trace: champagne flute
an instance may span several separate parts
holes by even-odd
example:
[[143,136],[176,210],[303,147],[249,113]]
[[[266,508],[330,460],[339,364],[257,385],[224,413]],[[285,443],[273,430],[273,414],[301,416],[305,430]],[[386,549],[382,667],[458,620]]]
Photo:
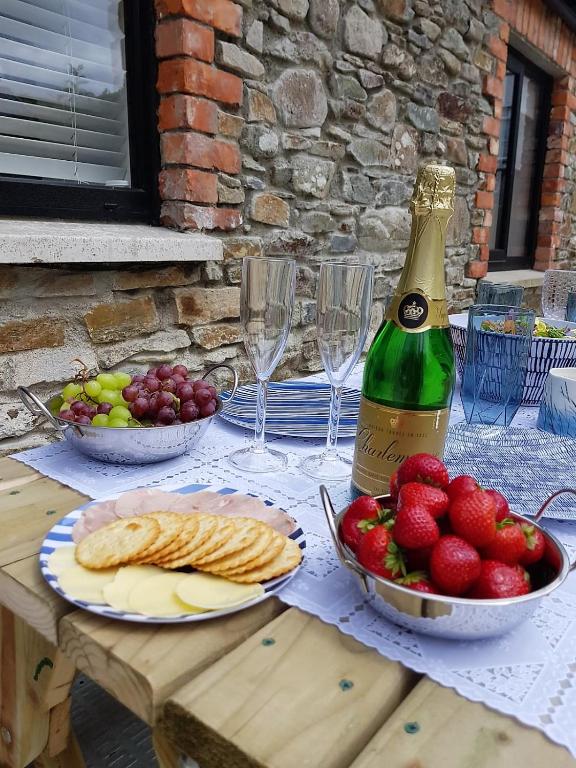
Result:
[[246,351],[257,378],[257,397],[254,441],[250,447],[238,450],[231,454],[230,461],[236,467],[249,472],[269,472],[283,470],[287,467],[287,455],[265,446],[265,432],[267,389],[268,382],[283,354],[287,341],[291,323],[295,289],[295,261],[288,259],[272,259],[257,257],[243,259],[240,305],[240,317]]
[[301,462],[300,467],[309,476],[323,480],[343,480],[349,478],[351,470],[351,462],[340,457],[337,452],[337,438],[343,386],[357,362],[364,347],[369,327],[373,279],[373,267],[365,265],[352,265],[328,262],[321,265],[317,299],[317,336],[320,355],[331,387],[331,403],[326,447],[322,453],[308,457]]

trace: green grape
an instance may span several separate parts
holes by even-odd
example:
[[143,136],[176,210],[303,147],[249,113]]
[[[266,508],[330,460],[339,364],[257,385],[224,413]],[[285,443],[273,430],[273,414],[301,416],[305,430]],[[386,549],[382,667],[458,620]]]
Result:
[[110,400],[113,406],[128,406],[128,402],[123,398],[121,391],[116,390],[114,393],[114,396],[112,400]]
[[129,385],[133,381],[131,375],[125,372],[118,372],[113,374],[116,381],[116,388],[120,390]]
[[105,373],[97,374],[96,381],[100,384],[103,389],[110,390],[116,390],[118,387],[116,379],[114,374]]
[[70,382],[63,388],[62,392],[62,396],[64,400],[75,398],[82,392],[82,385],[72,382]]
[[111,428],[126,428],[128,427],[128,423],[126,420],[118,418],[112,418],[114,419],[109,419],[108,424],[107,426]]
[[102,389],[96,399],[98,403],[108,402],[113,405],[120,404],[115,402],[114,401],[119,393],[115,390],[109,389],[104,388],[106,389]]
[[131,418],[131,412],[125,407],[120,405],[118,406],[114,406],[111,410],[109,414],[110,419],[119,419],[127,421]]
[[96,414],[92,419],[92,423],[94,426],[105,427],[109,426],[109,419],[108,415],[104,414]]
[[95,400],[101,392],[103,388],[99,382],[95,380],[90,380],[84,384],[84,390],[89,397]]

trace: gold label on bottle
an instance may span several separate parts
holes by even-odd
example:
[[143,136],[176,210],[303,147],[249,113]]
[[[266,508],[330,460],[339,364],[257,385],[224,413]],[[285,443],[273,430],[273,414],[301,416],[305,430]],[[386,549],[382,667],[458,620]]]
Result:
[[422,332],[434,328],[444,328],[449,326],[446,301],[442,299],[438,300],[429,298],[424,292],[412,291],[403,295],[394,296],[387,313],[387,317],[403,330],[410,333]]
[[393,473],[408,456],[423,452],[442,457],[450,412],[448,408],[431,411],[417,411],[397,409],[375,403],[362,397],[360,406],[352,478],[353,485],[362,493],[370,495],[381,495],[389,492],[389,479]]

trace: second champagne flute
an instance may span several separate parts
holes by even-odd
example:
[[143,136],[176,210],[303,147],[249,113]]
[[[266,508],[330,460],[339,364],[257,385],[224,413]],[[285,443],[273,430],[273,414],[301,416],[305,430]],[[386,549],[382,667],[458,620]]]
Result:
[[281,452],[268,448],[265,444],[265,427],[267,388],[268,382],[283,354],[290,329],[295,289],[295,261],[288,259],[270,259],[257,257],[244,259],[243,264],[240,303],[240,317],[246,351],[257,378],[257,394],[254,442],[251,446],[234,452],[230,457],[231,463],[240,469],[251,472],[270,472],[286,469],[287,457]]
[[319,351],[331,388],[331,399],[327,441],[325,450],[320,454],[307,457],[300,465],[302,470],[311,477],[327,481],[348,479],[351,473],[351,463],[339,457],[336,447],[343,386],[362,353],[368,332],[372,299],[373,267],[365,265],[351,265],[327,262],[321,265],[317,301],[317,335]]

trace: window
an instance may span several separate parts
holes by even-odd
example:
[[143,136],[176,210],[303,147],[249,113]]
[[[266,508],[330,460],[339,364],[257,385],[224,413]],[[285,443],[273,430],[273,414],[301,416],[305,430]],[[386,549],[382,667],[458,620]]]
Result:
[[507,63],[494,196],[493,220],[490,238],[490,269],[518,269],[532,266],[537,234],[540,191],[546,145],[548,116],[550,108],[551,78],[519,55],[510,51]]
[[0,215],[146,221],[153,221],[157,211],[158,142],[156,125],[155,66],[153,51],[154,12],[152,0],[0,0]]

